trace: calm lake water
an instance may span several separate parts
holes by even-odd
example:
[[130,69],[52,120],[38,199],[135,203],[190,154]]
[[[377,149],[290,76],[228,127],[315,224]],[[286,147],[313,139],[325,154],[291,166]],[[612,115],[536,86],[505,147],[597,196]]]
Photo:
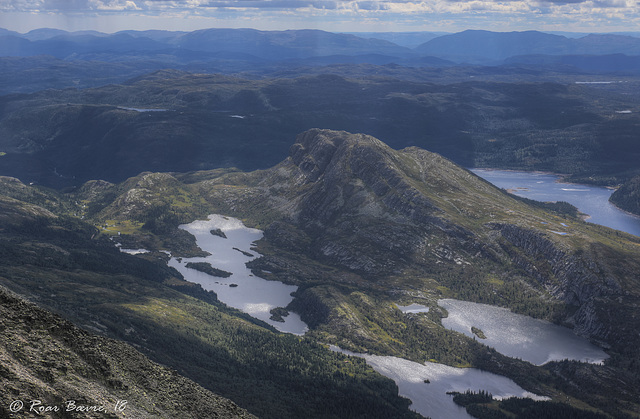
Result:
[[[291,313],[281,322],[271,320],[270,310],[277,307],[285,307],[294,299],[291,295],[298,287],[275,281],[268,281],[253,275],[245,264],[260,255],[251,249],[253,243],[262,237],[262,231],[246,227],[239,219],[217,215],[210,215],[208,220],[198,220],[179,227],[195,235],[198,247],[212,254],[206,257],[184,258],[180,261],[175,258],[170,258],[169,265],[177,269],[187,281],[198,283],[206,290],[213,290],[217,295],[219,300],[228,305],[238,309],[270,324],[280,331],[301,335],[309,329],[296,313]],[[186,267],[187,262],[208,262],[215,268],[233,273],[229,278],[216,277]],[[210,233],[211,229],[220,229],[227,237],[227,239]]]
[[394,380],[399,390],[399,394],[411,400],[411,409],[426,417],[441,419],[449,419],[472,418],[464,409],[453,402],[451,395],[445,394],[452,391],[463,392],[467,390],[477,391],[482,390],[490,392],[498,399],[512,397],[528,397],[538,400],[548,399],[526,391],[508,378],[473,368],[457,368],[430,362],[422,364],[400,358],[388,356],[380,356],[354,353],[332,346],[333,350],[349,355],[363,358],[379,373]]
[[514,313],[507,309],[489,305],[451,299],[438,300],[439,305],[447,310],[449,317],[441,319],[444,327],[460,332],[472,338],[476,336],[470,331],[472,326],[481,329],[487,339],[475,338],[480,342],[494,348],[499,352],[507,356],[524,360],[539,365],[552,361],[567,359],[591,363],[602,363],[608,356],[604,351],[587,340],[573,333],[570,329],[530,317]]
[[589,215],[588,221],[640,236],[640,217],[629,214],[619,209],[608,201],[614,190],[606,188],[587,185],[563,183],[558,182],[560,177],[556,175],[536,172],[526,172],[485,169],[472,169],[472,172],[498,187],[512,191],[516,195],[543,202],[552,201],[563,201],[568,202],[577,207],[580,211]]

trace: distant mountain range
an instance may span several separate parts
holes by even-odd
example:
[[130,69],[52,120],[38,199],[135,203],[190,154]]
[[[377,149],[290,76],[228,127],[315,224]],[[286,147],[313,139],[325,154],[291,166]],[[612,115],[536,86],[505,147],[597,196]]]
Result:
[[330,73],[353,77],[370,76],[391,77],[405,80],[449,83],[476,79],[504,81],[557,81],[559,77],[594,75],[634,76],[640,74],[640,37],[620,34],[599,35],[569,34],[552,34],[534,31],[504,33],[481,31],[466,31],[454,34],[424,32],[406,33],[364,33],[356,34],[334,33],[317,30],[261,31],[250,29],[209,29],[190,32],[150,31],[125,31],[109,34],[92,31],[69,32],[53,29],[40,29],[24,34],[0,29],[0,94],[33,92],[53,88],[83,88],[123,82],[128,79],[159,70],[176,69],[193,73],[230,74],[251,78],[274,77],[293,77],[305,74]]
[[[176,138],[188,137],[188,142],[209,151],[197,155],[197,168],[235,165],[245,169],[264,167],[279,160],[287,142],[295,133],[316,126],[362,132],[386,138],[394,146],[421,145],[464,164],[557,171],[574,175],[573,181],[616,185],[638,175],[636,138],[637,126],[636,76],[640,74],[640,37],[635,34],[572,34],[568,33],[467,31],[451,34],[423,32],[407,33],[333,33],[317,30],[262,31],[251,29],[210,29],[187,32],[131,30],[108,34],[92,31],[68,32],[55,29],[38,29],[25,34],[0,29],[0,95],[75,88],[51,101],[44,92],[31,99],[7,97],[0,100],[1,153],[13,154],[0,160],[5,173],[40,182],[45,172],[48,185],[76,184],[89,173],[117,181],[140,170],[187,170],[185,165],[194,163],[184,147],[167,162],[162,144],[177,144]],[[146,101],[147,93],[114,87],[120,94],[103,101],[103,92],[90,92],[87,97],[62,99],[77,89],[120,84],[166,68],[190,73],[223,74],[237,76],[234,86],[219,98],[195,83],[177,92],[166,83],[162,86],[167,104]],[[134,135],[129,145],[140,147],[139,157],[130,165],[131,154],[123,153],[100,174],[95,171],[105,164],[88,164],[96,159],[95,149],[104,148],[102,155],[113,155],[118,146],[111,142]],[[98,103],[110,106],[188,108],[177,113],[110,117],[114,109],[90,107]],[[238,138],[240,150],[250,142],[254,127],[261,127],[261,137],[267,139],[266,153],[256,153],[254,148],[227,154],[228,146],[219,146],[229,138]],[[571,89],[523,84],[548,81],[568,87],[578,82],[602,83],[600,91]],[[253,123],[243,125],[219,112],[230,111],[243,117],[250,112]],[[111,139],[77,147],[88,132]],[[471,86],[470,82],[509,82],[514,86]],[[61,119],[40,119],[36,113],[54,111]],[[80,153],[87,153],[86,168],[73,163]],[[151,121],[159,120],[169,128],[158,131]],[[158,79],[169,77],[167,70],[152,76]],[[143,144],[153,132],[154,147]],[[432,83],[449,87],[443,90],[426,86]],[[79,114],[67,104],[84,106]],[[283,82],[306,76],[322,78]],[[96,120],[85,127],[87,114]],[[350,80],[368,80],[359,87]]]
[[103,34],[92,32],[63,32],[55,30],[41,30],[23,35],[9,32],[3,33],[0,42],[0,55],[9,56],[28,56],[45,54],[60,58],[81,59],[85,54],[144,52],[153,51],[157,54],[174,54],[178,51],[192,51],[222,53],[226,52],[247,54],[258,58],[276,60],[345,54],[353,55],[374,54],[389,54],[400,56],[413,54],[411,50],[388,41],[363,38],[347,34],[338,34],[317,30],[261,31],[250,29],[207,29],[187,33],[158,31],[128,31],[111,34]]
[[413,50],[422,55],[431,55],[458,62],[481,63],[491,63],[496,64],[511,57],[526,55],[604,55],[615,54],[640,55],[640,38],[620,35],[600,34],[591,34],[578,38],[573,38],[534,31],[504,33],[476,30],[469,30],[459,33],[438,37],[419,46]]
[[189,32],[151,31],[125,31],[109,34],[92,31],[69,32],[53,29],[38,29],[25,34],[4,30],[0,30],[0,56],[20,56],[48,55],[67,60],[85,60],[99,58],[103,61],[121,61],[127,56],[142,56],[166,62],[173,60],[183,64],[195,61],[210,61],[217,58],[276,61],[336,56],[392,56],[396,62],[419,66],[427,55],[456,63],[499,64],[504,60],[521,55],[600,55],[623,54],[631,56],[640,55],[640,38],[621,34],[590,34],[576,38],[536,31],[514,32],[495,32],[471,30],[453,34],[431,33],[364,33],[360,34],[334,33],[318,30],[261,31],[252,29],[208,29]]

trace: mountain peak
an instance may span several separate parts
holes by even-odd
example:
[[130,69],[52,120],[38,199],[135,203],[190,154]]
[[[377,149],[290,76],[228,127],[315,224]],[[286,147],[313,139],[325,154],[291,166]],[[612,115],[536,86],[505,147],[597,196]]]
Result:
[[308,182],[312,182],[317,180],[334,158],[339,151],[344,151],[356,147],[369,147],[373,146],[382,150],[389,147],[376,138],[363,134],[354,134],[343,131],[337,131],[322,129],[311,129],[297,136],[296,141],[290,148],[290,157],[292,161],[306,176]]

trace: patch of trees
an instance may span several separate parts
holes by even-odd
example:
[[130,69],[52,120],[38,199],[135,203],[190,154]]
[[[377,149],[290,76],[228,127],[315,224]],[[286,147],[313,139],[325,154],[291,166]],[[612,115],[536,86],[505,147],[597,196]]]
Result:
[[604,419],[608,416],[597,412],[580,409],[567,404],[550,401],[536,401],[529,398],[521,398],[513,397],[499,401],[495,400],[491,394],[482,390],[475,392],[468,390],[464,393],[455,393],[452,400],[457,404],[466,408],[467,412],[471,415],[479,419],[506,419],[514,417],[522,419]]
[[637,176],[632,179],[623,185],[610,196],[610,201],[618,207],[626,211],[631,212],[636,214],[640,214],[640,176]]

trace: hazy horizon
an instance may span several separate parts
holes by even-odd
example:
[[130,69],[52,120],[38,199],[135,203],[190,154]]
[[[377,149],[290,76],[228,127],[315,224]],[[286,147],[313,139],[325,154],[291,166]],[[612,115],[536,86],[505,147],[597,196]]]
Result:
[[201,30],[216,29],[237,29],[254,30],[268,32],[273,31],[316,30],[334,33],[350,34],[367,38],[367,35],[376,34],[433,34],[434,37],[458,33],[470,30],[484,31],[500,33],[533,31],[564,36],[570,38],[577,38],[591,34],[613,34],[640,37],[640,30],[634,31],[593,31],[589,32],[577,31],[556,31],[550,30],[528,29],[508,31],[470,28],[462,29],[458,31],[432,31],[428,30],[420,31],[400,31],[335,31],[323,29],[311,28],[287,29],[262,29],[250,27],[240,27],[236,28],[228,27],[205,27],[200,29],[186,30],[161,28],[139,29],[122,29],[115,31],[109,32],[93,29],[84,29],[72,30],[53,27],[39,27],[28,30],[20,31],[11,29],[7,27],[0,26],[0,30],[4,29],[22,35],[27,35],[32,32],[49,30],[80,34],[83,33],[94,33],[108,35],[133,31],[137,32],[152,31],[181,32],[187,33]]
[[333,32],[459,32],[466,29],[477,29],[501,32],[532,30],[551,32],[609,33],[614,32],[637,31],[640,15],[635,0],[546,0],[526,1],[462,0],[458,1],[440,0],[419,1],[393,0],[344,1],[334,0],[182,0],[175,1],[109,0],[0,0],[0,27],[21,33],[40,28],[49,28],[70,31],[94,30],[110,34],[123,30],[152,30],[191,31],[208,28],[249,28],[261,30],[318,29]]

